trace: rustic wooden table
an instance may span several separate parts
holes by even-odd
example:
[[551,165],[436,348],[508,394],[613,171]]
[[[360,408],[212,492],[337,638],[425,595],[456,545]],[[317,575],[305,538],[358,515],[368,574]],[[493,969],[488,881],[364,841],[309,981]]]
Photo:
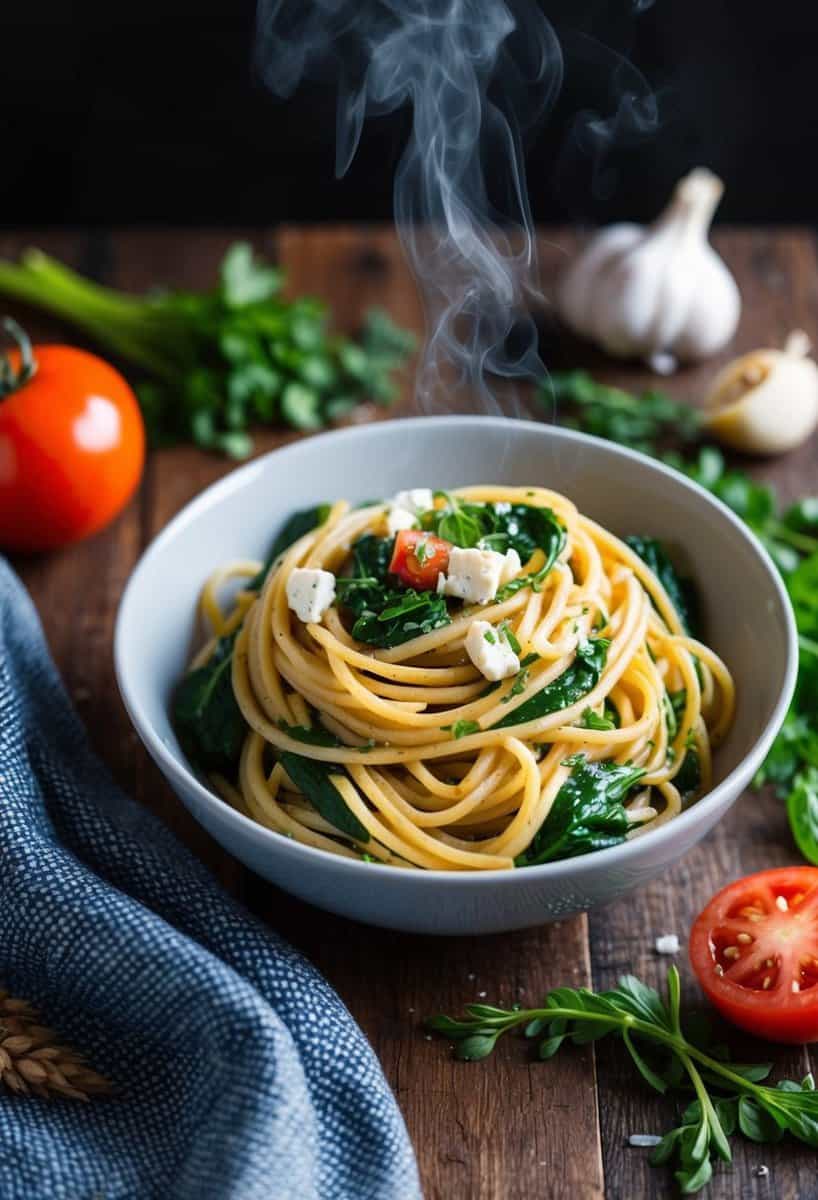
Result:
[[[647,1152],[627,1147],[629,1133],[662,1131],[670,1125],[671,1105],[646,1089],[617,1045],[567,1049],[547,1065],[529,1061],[526,1045],[510,1040],[483,1064],[457,1064],[443,1042],[427,1040],[419,1025],[424,1016],[482,996],[499,1003],[534,1002],[556,984],[607,986],[626,970],[658,985],[668,963],[653,952],[655,936],[674,931],[684,939],[692,917],[720,884],[752,870],[797,860],[780,802],[749,792],[700,848],[636,896],[575,920],[509,935],[468,939],[413,937],[358,926],[298,903],[244,869],[203,833],[167,787],[132,732],[116,691],[111,654],[115,613],[125,582],[144,546],[184,504],[232,465],[187,447],[152,454],[140,492],[119,520],[99,537],[58,554],[16,563],[39,609],[54,656],[96,747],[124,788],[161,816],[231,890],[313,960],[339,992],[371,1040],[407,1119],[428,1200],[510,1200],[534,1197],[625,1200],[670,1195],[670,1175],[647,1167]],[[316,293],[330,302],[340,324],[352,329],[367,306],[383,304],[400,324],[422,329],[416,293],[391,230],[358,227],[240,232],[286,268],[290,291]],[[161,282],[208,287],[221,256],[238,231],[0,233],[0,255],[6,257],[33,243],[112,285],[139,290]],[[816,247],[807,231],[723,231],[716,239],[741,284],[745,304],[741,330],[730,352],[781,341],[797,325],[818,336]],[[761,1148],[737,1139],[733,1170],[718,1170],[711,1194],[717,1197],[818,1197],[814,1154],[792,1144]],[[553,368],[586,365],[611,382],[647,386],[645,372],[620,368],[554,334],[544,334],[543,357]],[[816,490],[814,445],[763,471],[787,496]],[[550,230],[539,239],[545,292],[573,242],[569,234]],[[715,367],[713,363],[661,383],[674,394],[696,396]],[[15,308],[39,339],[70,336],[52,322]],[[779,1068],[799,1077],[809,1068],[806,1052],[774,1053]],[[679,959],[688,1000],[696,1001],[696,990],[683,953]],[[256,442],[260,453],[291,439],[293,435],[265,435]],[[408,383],[403,400],[390,417],[413,411]],[[386,415],[370,409],[356,414],[356,421]]]

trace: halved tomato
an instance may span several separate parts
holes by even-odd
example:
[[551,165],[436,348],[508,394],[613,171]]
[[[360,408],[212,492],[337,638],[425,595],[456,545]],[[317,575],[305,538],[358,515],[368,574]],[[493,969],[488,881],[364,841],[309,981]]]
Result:
[[401,531],[397,534],[389,571],[400,578],[407,586],[420,590],[432,590],[436,588],[439,574],[446,571],[452,546],[449,542],[434,535],[420,530],[409,529]]
[[818,868],[805,866],[769,869],[733,882],[715,895],[694,923],[689,944],[690,961],[707,997],[727,1020],[755,1035],[775,1042],[798,1043],[818,1041]]

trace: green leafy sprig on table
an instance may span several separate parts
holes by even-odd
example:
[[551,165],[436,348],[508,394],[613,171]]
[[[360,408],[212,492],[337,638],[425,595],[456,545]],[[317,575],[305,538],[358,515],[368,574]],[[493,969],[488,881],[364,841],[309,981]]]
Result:
[[[794,699],[782,729],[755,780],[758,787],[769,782],[786,802],[790,824],[799,849],[810,862],[818,863],[818,496],[808,496],[782,511],[772,487],[755,481],[747,472],[727,466],[719,448],[700,444],[701,431],[698,413],[687,405],[652,391],[636,396],[595,382],[585,371],[555,375],[542,383],[541,396],[549,408],[555,396],[561,418],[564,408],[573,424],[582,430],[659,457],[707,489],[734,511],[761,540],[781,572],[793,605],[799,637],[799,675]],[[671,440],[685,449],[662,452]]]
[[395,326],[383,312],[372,311],[365,320],[360,342],[328,332],[326,306],[310,297],[287,300],[282,295],[284,273],[255,258],[249,244],[239,242],[230,247],[222,264],[218,286],[207,292],[167,291],[137,296],[102,287],[35,249],[26,252],[18,264],[0,260],[0,292],[58,315],[92,335],[102,345],[145,372],[149,379],[137,389],[151,444],[162,445],[186,441],[242,459],[253,448],[249,431],[255,425],[288,425],[301,430],[316,430],[366,400],[388,405],[396,395],[394,372],[402,366],[415,344],[414,335]]
[[537,1056],[544,1061],[554,1056],[566,1040],[580,1046],[609,1035],[620,1037],[643,1079],[659,1093],[692,1091],[694,1098],[685,1110],[679,1125],[668,1132],[650,1156],[653,1165],[675,1162],[675,1177],[683,1194],[693,1194],[705,1186],[712,1176],[714,1159],[731,1162],[730,1138],[737,1129],[753,1142],[777,1142],[787,1133],[818,1149],[818,1097],[811,1074],[799,1083],[783,1079],[774,1087],[761,1083],[770,1073],[771,1063],[743,1064],[730,1062],[725,1046],[713,1045],[703,1022],[681,1021],[679,971],[669,968],[666,999],[632,975],[623,977],[616,988],[599,994],[586,989],[558,988],[548,994],[541,1008],[509,1010],[481,1003],[466,1005],[467,1016],[459,1020],[440,1015],[425,1023],[428,1029],[454,1041],[456,1057],[468,1061],[487,1058],[502,1035],[519,1027],[536,1044]]

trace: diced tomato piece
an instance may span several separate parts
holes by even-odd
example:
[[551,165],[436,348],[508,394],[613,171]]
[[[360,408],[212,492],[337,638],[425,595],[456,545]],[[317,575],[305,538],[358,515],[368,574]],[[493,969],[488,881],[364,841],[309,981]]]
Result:
[[432,590],[436,588],[439,574],[446,571],[452,546],[449,542],[434,535],[420,530],[401,530],[396,536],[394,550],[389,570],[408,586],[420,590]]
[[698,917],[691,932],[689,951],[693,968],[707,997],[727,1020],[757,1036],[776,1042],[799,1043],[818,1041],[818,868],[804,866],[769,869],[738,880],[716,894]]

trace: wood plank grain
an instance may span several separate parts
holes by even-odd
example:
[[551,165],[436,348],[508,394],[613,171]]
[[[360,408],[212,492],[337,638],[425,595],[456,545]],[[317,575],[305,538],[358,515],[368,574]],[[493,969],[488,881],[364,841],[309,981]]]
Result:
[[[590,915],[593,976],[595,987],[609,986],[621,973],[632,972],[658,987],[663,982],[668,960],[654,953],[654,939],[662,933],[676,932],[684,942],[694,916],[716,890],[730,880],[764,867],[800,861],[790,836],[782,804],[769,793],[747,793],[707,839],[670,872],[630,898]],[[741,326],[734,343],[716,360],[654,383],[677,396],[698,400],[721,362],[761,345],[781,345],[789,330],[799,327],[818,339],[817,270],[813,237],[801,231],[729,231],[718,234],[716,243],[740,281],[744,304]],[[628,1134],[663,1132],[673,1124],[673,1106],[643,1086],[622,1048],[603,1044],[596,1049],[607,1196],[612,1200],[668,1196],[669,1175],[647,1166],[647,1152],[627,1146]],[[717,1169],[714,1196],[791,1197],[815,1194],[814,1153],[790,1141],[777,1147],[756,1146],[736,1137],[734,1170]],[[775,482],[786,498],[815,490],[816,448],[814,440],[800,450],[772,464],[742,463],[756,475]],[[638,390],[650,385],[650,377],[644,369],[617,365],[572,342],[553,341],[550,365],[587,364],[597,378]],[[745,1044],[745,1056],[776,1061],[776,1072],[800,1078],[809,1068],[809,1055],[801,1050],[785,1051]],[[677,961],[683,976],[685,1004],[702,1003],[683,950]],[[561,255],[551,246],[542,247],[545,289],[551,291]],[[754,1173],[762,1163],[770,1167],[768,1177]],[[741,1054],[741,1042],[732,1034],[730,1039]]]

